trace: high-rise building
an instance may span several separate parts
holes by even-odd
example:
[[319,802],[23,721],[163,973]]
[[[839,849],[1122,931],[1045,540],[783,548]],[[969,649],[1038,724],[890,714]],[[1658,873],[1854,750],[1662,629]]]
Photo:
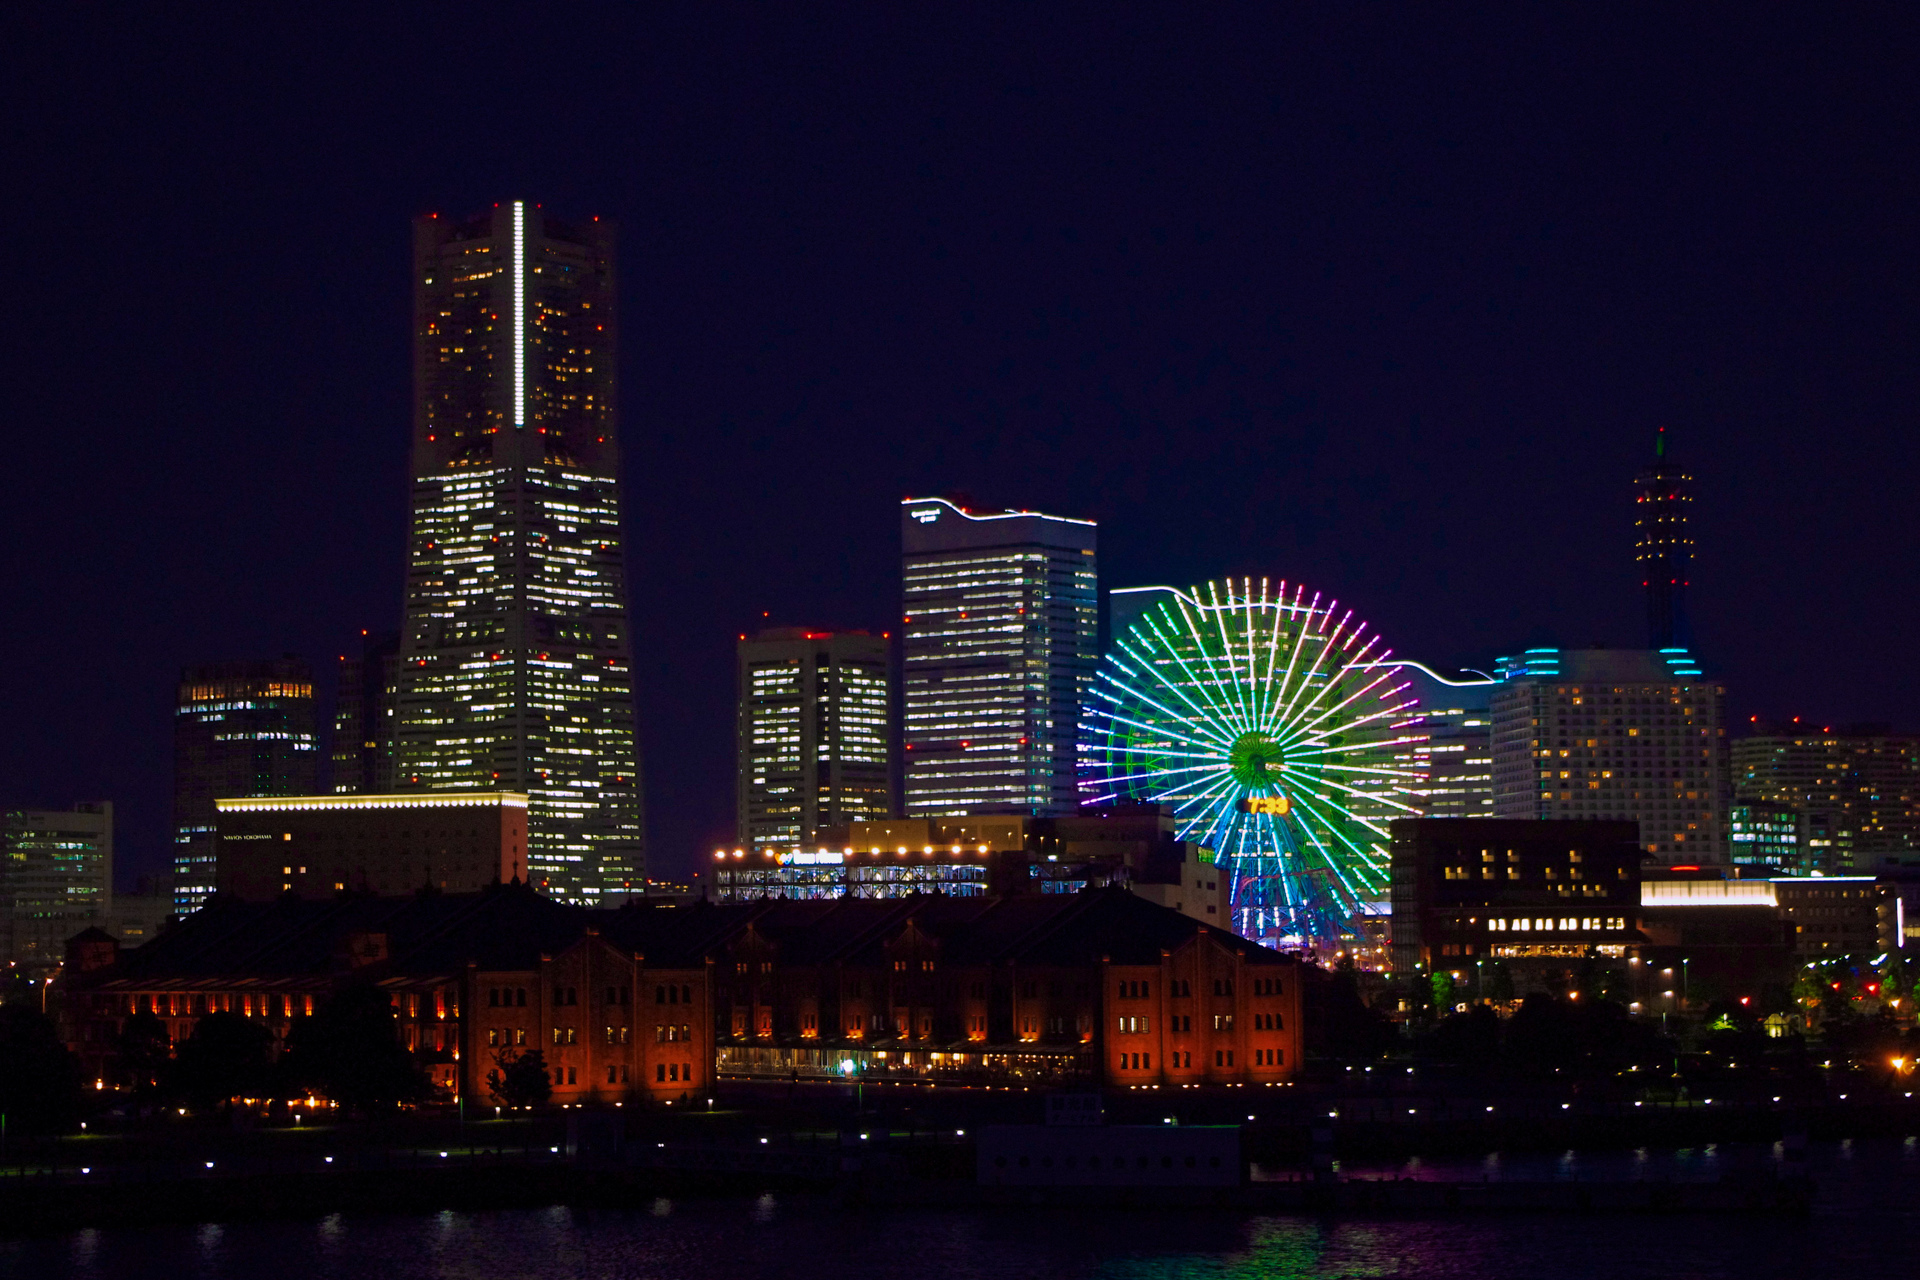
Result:
[[399,637],[397,632],[371,634],[363,629],[361,651],[357,656],[341,655],[338,666],[332,748],[332,792],[339,794],[387,794],[395,791],[394,756],[395,706],[399,674]]
[[1664,427],[1656,435],[1654,464],[1637,476],[1636,555],[1645,593],[1650,650],[1665,650],[1691,643],[1685,599],[1691,570],[1693,541],[1688,530],[1687,512],[1691,502],[1692,476],[1667,460]]
[[184,669],[180,680],[175,723],[174,858],[173,894],[177,914],[194,912],[216,887],[216,799],[311,794],[315,787],[319,762],[313,676],[306,661],[291,656],[273,660],[214,664]]
[[1421,810],[1425,817],[1486,818],[1494,817],[1492,699],[1499,682],[1479,672],[1462,672],[1448,678],[1419,663],[1393,658],[1383,665],[1398,668],[1396,680],[1405,679],[1418,700],[1420,741],[1406,747],[1408,759],[1425,775],[1425,782],[1411,789],[1421,798]]
[[1764,725],[1756,721],[1752,735],[1735,739],[1730,746],[1734,794],[1743,804],[1781,807],[1794,813],[1801,859],[1795,871],[1833,875],[1871,872],[1882,862],[1902,862],[1920,852],[1920,737],[1892,734],[1886,725],[1845,726],[1839,731],[1794,723]]
[[68,938],[91,927],[108,925],[112,920],[113,806],[108,802],[78,804],[70,810],[9,809],[0,816],[0,962],[9,965],[13,973],[40,979],[60,967]]
[[1025,511],[971,511],[943,498],[907,499],[902,506],[903,557],[905,812],[910,816],[1016,813],[1050,815],[1074,812],[1078,719],[1098,661],[1097,532],[1094,522]]
[[737,784],[737,840],[746,850],[793,849],[818,841],[820,830],[891,815],[892,751],[890,638],[861,631],[833,632],[778,627],[738,641]]
[[1492,697],[1495,815],[1502,819],[1631,820],[1639,823],[1641,846],[1652,862],[1667,864],[1725,864],[1728,860],[1726,823],[1731,792],[1724,722],[1724,686],[1707,679],[1686,651],[1673,647],[1658,651],[1533,649],[1500,661],[1501,684]]
[[616,304],[614,244],[608,223],[550,218],[537,205],[515,201],[468,220],[421,217],[414,231],[414,403],[410,550],[396,735],[396,779],[399,791],[508,791],[529,796],[529,878],[536,887],[568,900],[592,904],[644,883],[642,802],[632,694],[631,644],[621,525],[615,394]]

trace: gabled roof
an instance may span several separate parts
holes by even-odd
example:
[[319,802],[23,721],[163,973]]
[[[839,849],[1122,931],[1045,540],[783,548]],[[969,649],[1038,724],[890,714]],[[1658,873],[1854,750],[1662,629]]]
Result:
[[1279,954],[1115,887],[1072,894],[990,897],[927,895],[888,899],[769,900],[730,904],[640,905],[597,911],[572,907],[515,884],[464,894],[245,903],[218,897],[157,939],[121,954],[118,965],[74,978],[76,985],[129,987],[244,977],[272,981],[325,980],[348,972],[350,951],[376,934],[385,942],[366,970],[381,977],[453,975],[471,963],[492,971],[532,970],[542,955],[558,955],[594,930],[606,944],[640,956],[649,968],[694,968],[726,957],[750,933],[768,941],[783,967],[882,967],[889,947],[911,926],[938,946],[943,967],[1009,964],[1056,967],[1158,963],[1160,955],[1203,936],[1259,964],[1287,962]]
[[348,947],[356,937],[383,936],[385,958],[377,962],[378,973],[423,976],[454,973],[472,962],[489,969],[532,969],[540,957],[570,945],[583,932],[587,913],[519,886],[498,886],[478,893],[382,898],[348,896],[325,901],[284,898],[261,904],[218,897],[149,943],[122,953],[116,967],[98,972],[97,981],[119,985],[246,976],[283,979],[323,978],[348,969]]

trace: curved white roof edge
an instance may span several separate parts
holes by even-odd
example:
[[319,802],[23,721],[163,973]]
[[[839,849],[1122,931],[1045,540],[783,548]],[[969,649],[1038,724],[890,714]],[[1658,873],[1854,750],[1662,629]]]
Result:
[[1053,515],[1036,511],[1016,510],[987,515],[975,515],[960,508],[949,500],[939,497],[903,499],[901,505],[906,506],[936,503],[943,505],[964,518],[979,522],[1021,518],[1037,518],[1090,527],[1097,527],[1096,521]]
[[[1374,667],[1413,667],[1438,683],[1451,687],[1482,687],[1500,683],[1497,679],[1486,673],[1473,669],[1461,669],[1480,678],[1469,680],[1455,680],[1441,675],[1425,664],[1411,660],[1390,657],[1373,663],[1357,664],[1363,669]],[[1142,586],[1112,589],[1109,595],[1117,595],[1153,592],[1166,592],[1178,597],[1197,609],[1228,608],[1238,606],[1222,605],[1216,606],[1199,601],[1182,589],[1164,585]],[[1309,605],[1289,605],[1280,600],[1275,600],[1281,607],[1312,611]],[[1330,607],[1321,611],[1332,612]]]
[[1381,666],[1386,667],[1413,667],[1438,683],[1452,687],[1479,687],[1501,683],[1486,673],[1471,669],[1461,669],[1482,678],[1473,680],[1454,680],[1441,675],[1423,663],[1407,659],[1392,658],[1376,663],[1362,664],[1363,667]]

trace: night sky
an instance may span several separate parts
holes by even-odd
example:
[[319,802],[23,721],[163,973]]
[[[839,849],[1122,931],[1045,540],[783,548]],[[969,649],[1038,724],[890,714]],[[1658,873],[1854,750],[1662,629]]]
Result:
[[732,826],[733,641],[758,623],[890,629],[898,609],[898,499],[937,490],[1100,520],[1103,587],[1247,573],[1303,581],[1352,605],[1400,654],[1475,666],[1525,643],[1641,645],[1645,630],[1631,550],[1632,479],[1662,424],[1697,477],[1694,636],[1738,713],[1920,724],[1916,597],[1916,35],[1914,10],[1480,5],[1468,18],[1394,6],[1338,6],[1312,17],[1141,15],[905,6],[650,10],[417,5],[297,21],[240,8],[19,5],[0,20],[6,490],[0,801],[60,806],[102,796],[120,804],[121,881],[166,863],[174,677],[182,664],[295,652],[330,670],[360,628],[399,625],[409,422],[409,218],[523,198],[622,227],[622,409],[639,707],[654,875],[684,875]]

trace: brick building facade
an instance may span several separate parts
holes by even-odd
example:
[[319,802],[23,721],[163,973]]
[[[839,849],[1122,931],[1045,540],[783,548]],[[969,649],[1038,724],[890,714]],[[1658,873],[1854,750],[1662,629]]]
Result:
[[160,1015],[177,1045],[204,1014],[221,1009],[264,1021],[278,1040],[347,982],[374,982],[392,996],[401,1037],[441,1089],[484,1102],[494,1064],[537,1047],[547,1059],[555,1102],[674,1101],[700,1093],[719,1075],[790,1080],[848,1077],[958,1084],[1070,1082],[1114,1087],[1283,1083],[1300,1065],[1300,963],[1117,889],[1015,898],[919,898],[632,906],[613,911],[576,908],[513,885],[470,894],[251,903],[219,899],[145,947],[126,951],[97,931],[75,939],[59,994],[63,1034],[93,1079],[112,1076],[112,1045],[125,1019],[144,1009]]

